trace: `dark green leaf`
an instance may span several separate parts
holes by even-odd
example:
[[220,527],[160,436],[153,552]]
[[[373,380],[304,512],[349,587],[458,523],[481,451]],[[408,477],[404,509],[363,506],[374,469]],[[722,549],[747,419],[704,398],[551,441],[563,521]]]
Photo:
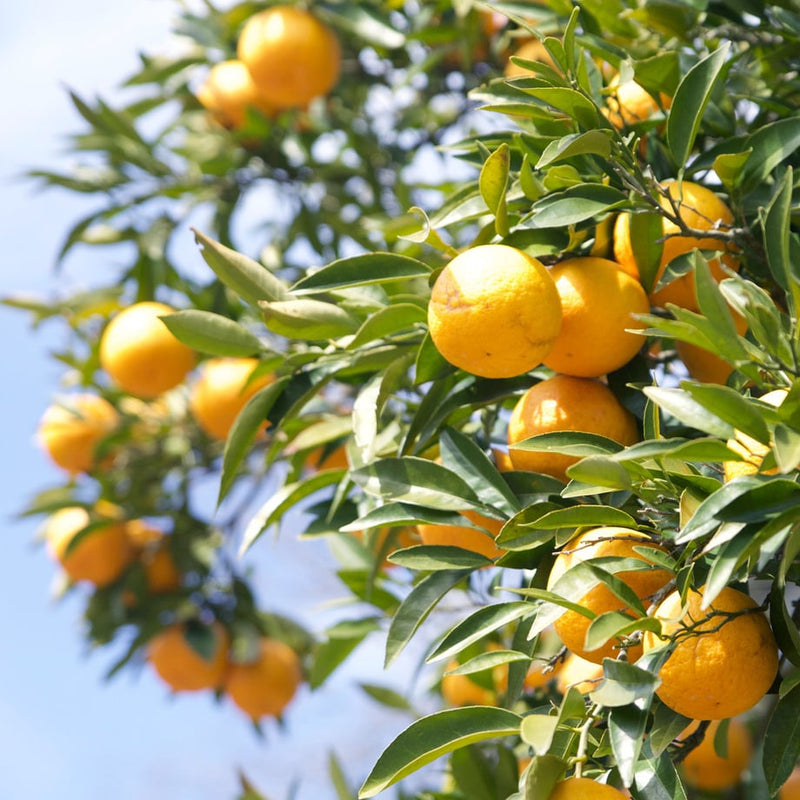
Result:
[[796,685],[791,691],[779,698],[769,719],[764,739],[763,766],[770,794],[774,795],[788,778],[800,757],[800,685]]
[[530,216],[524,224],[532,228],[560,228],[585,221],[623,204],[627,201],[626,195],[614,187],[598,184],[583,184],[549,194],[534,203],[531,209]]
[[429,278],[432,269],[422,262],[412,257],[386,252],[377,252],[340,259],[306,275],[292,287],[292,293],[297,296],[354,287],[387,283],[415,278]]

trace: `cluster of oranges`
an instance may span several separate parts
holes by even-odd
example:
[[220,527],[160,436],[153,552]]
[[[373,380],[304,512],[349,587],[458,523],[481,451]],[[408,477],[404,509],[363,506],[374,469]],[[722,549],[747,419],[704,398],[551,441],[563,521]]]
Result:
[[[184,399],[190,419],[211,439],[225,441],[238,414],[253,395],[273,380],[272,375],[258,372],[258,358],[211,358],[202,363],[190,381],[197,360],[195,352],[172,335],[161,318],[174,310],[158,302],[138,302],[118,312],[105,327],[99,343],[99,362],[109,381],[109,396],[122,408],[156,404],[169,392],[176,389]],[[185,578],[176,561],[171,535],[156,524],[143,519],[126,519],[123,509],[101,498],[90,506],[73,506],[60,509],[48,518],[44,531],[48,549],[69,581],[101,589],[120,582],[125,603],[134,607],[144,594],[163,595],[181,591]],[[186,633],[187,623],[176,623],[155,636],[148,649],[148,661],[173,690],[223,689],[249,716],[277,715],[294,694],[302,675],[299,658],[288,645],[266,637],[248,662],[229,659],[228,637],[219,621],[207,627],[218,643],[203,654],[192,647],[193,637]],[[98,394],[83,392],[48,408],[41,419],[37,438],[54,463],[74,477],[113,467],[123,445],[114,439],[122,424],[122,417],[113,403]],[[141,570],[144,577],[139,590],[127,589],[131,569]]]
[[333,31],[310,12],[291,6],[277,5],[249,17],[242,28],[237,45],[237,57],[214,64],[196,94],[198,100],[218,122],[228,127],[239,128],[246,122],[248,110],[256,111],[268,117],[289,109],[304,109],[314,99],[329,92],[338,80],[341,63],[340,45]]

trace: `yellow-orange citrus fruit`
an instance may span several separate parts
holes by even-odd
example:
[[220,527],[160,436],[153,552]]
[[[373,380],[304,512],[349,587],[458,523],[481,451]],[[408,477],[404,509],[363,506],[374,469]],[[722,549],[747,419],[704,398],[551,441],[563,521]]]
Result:
[[650,312],[650,303],[640,283],[611,260],[594,257],[582,257],[562,261],[551,268],[550,273],[556,284],[561,301],[562,313],[561,329],[543,363],[556,372],[579,377],[599,377],[619,368],[629,362],[645,342],[644,336],[629,331],[645,327],[634,316]]
[[[571,568],[580,563],[607,557],[642,559],[642,569],[614,573],[616,577],[627,585],[640,599],[644,600],[659,591],[672,577],[671,573],[662,569],[654,569],[646,556],[636,552],[637,547],[644,548],[652,546],[664,550],[644,533],[629,528],[609,526],[587,530],[566,544],[555,560],[548,582],[548,589],[552,590],[558,580]],[[611,640],[599,648],[590,651],[585,648],[585,639],[591,620],[575,611],[567,610],[555,622],[553,626],[564,644],[569,650],[587,660],[599,663],[606,657],[615,658],[619,651],[619,641]],[[578,601],[580,605],[594,612],[597,616],[610,611],[626,611],[626,605],[602,583],[591,589]],[[632,646],[627,651],[628,661],[633,662],[641,655],[641,646]]]
[[491,535],[467,526],[448,525],[420,524],[416,526],[423,545],[442,545],[458,547],[478,553],[493,560],[505,552],[496,546],[493,539],[499,532],[503,525],[502,521],[484,516],[471,511],[463,511],[462,514],[475,524],[487,530]]
[[[559,72],[561,71],[556,63],[543,43],[535,38],[526,41],[519,46],[512,55],[528,61],[536,62],[540,62]],[[509,60],[504,70],[504,74],[507,79],[511,79],[523,77],[529,77],[536,74],[532,71],[524,67]]]
[[[728,448],[742,457],[742,461],[727,461],[723,463],[724,479],[727,482],[740,475],[753,474],[759,472],[762,463],[769,450],[768,446],[745,434],[739,430],[735,430],[735,436],[727,441]],[[779,408],[789,392],[784,389],[778,389],[763,395],[759,400]],[[777,468],[764,471],[767,475],[777,473]]]
[[147,656],[150,663],[161,679],[174,691],[199,691],[207,689],[217,689],[222,685],[228,665],[229,637],[224,627],[216,622],[202,631],[211,637],[212,644],[210,658],[191,645],[190,638],[194,633],[184,624],[173,624],[156,635],[149,643]]
[[291,6],[277,5],[255,14],[247,20],[240,34],[237,49],[238,58],[245,64],[265,102],[279,109],[302,108],[315,98],[328,93],[338,81],[341,61],[341,50],[336,36],[332,30],[309,12]]
[[597,688],[604,674],[602,665],[582,658],[574,653],[569,653],[564,660],[561,668],[556,678],[556,688],[563,695],[571,688],[575,688],[583,694],[587,694]]
[[[494,691],[478,684],[467,674],[443,674],[440,686],[443,699],[448,706],[457,707],[471,705],[497,705],[497,697]],[[446,673],[459,667],[458,660],[453,659],[447,663],[445,669]]]
[[158,528],[142,520],[131,520],[126,523],[126,533],[144,570],[147,590],[155,594],[172,591],[178,588],[181,583],[181,574],[177,567],[170,551],[166,534]]
[[251,397],[274,380],[273,375],[261,375],[251,380],[254,371],[259,364],[258,358],[213,358],[203,364],[198,378],[193,384],[190,391],[189,405],[191,413],[198,424],[210,437],[222,440],[226,439],[238,415]]
[[510,377],[522,374],[540,365],[550,350],[561,327],[561,304],[555,284],[548,271],[538,260],[515,248],[500,244],[479,245],[459,254],[444,268],[435,281],[428,308],[428,321],[431,337],[442,356],[453,365],[473,374],[490,378]]
[[[697,230],[727,229],[733,225],[734,217],[727,205],[711,190],[701,185],[688,181],[665,181],[663,185],[673,202],[678,203],[678,213],[682,221],[690,227]],[[714,280],[720,281],[724,276],[722,264],[733,270],[738,270],[740,260],[722,240],[708,237],[696,237],[678,235],[680,230],[677,224],[664,218],[662,222],[663,247],[656,282],[660,279],[667,265],[674,259],[695,249],[726,251],[723,255],[708,262]],[[686,274],[650,295],[651,302],[661,307],[670,302],[687,309],[698,310],[693,274]],[[622,268],[635,277],[639,275],[630,235],[630,213],[620,213],[615,221],[614,236],[614,250],[615,258]],[[660,205],[666,210],[671,210],[670,200],[666,197],[659,197]]]
[[100,364],[114,382],[125,392],[145,398],[154,397],[180,384],[195,362],[195,354],[192,349],[175,338],[159,317],[173,313],[172,307],[162,303],[145,301],[127,307],[114,316],[105,328],[100,341]]
[[224,689],[238,707],[254,720],[267,716],[279,716],[294,697],[303,678],[302,669],[299,657],[289,645],[275,638],[265,637],[260,641],[258,655],[254,661],[243,663],[231,662],[225,681]]
[[274,111],[262,98],[257,87],[244,63],[237,59],[232,59],[215,64],[210,70],[205,80],[196,93],[197,99],[217,122],[227,127],[241,127],[246,121],[248,108],[257,110],[268,116]]
[[547,800],[618,800],[627,796],[619,790],[606,784],[602,784],[589,778],[580,778],[572,777],[558,783]]
[[702,609],[703,589],[690,591],[683,609],[679,592],[673,592],[656,608],[655,617],[662,621],[662,639],[650,631],[643,634],[643,645],[646,653],[664,641],[674,637],[678,643],[659,672],[661,683],[655,692],[666,706],[688,718],[705,720],[722,719],[739,715],[756,705],[770,688],[778,669],[778,647],[765,615],[755,610],[758,606],[748,595],[727,586],[714,600],[709,609]]
[[[606,108],[604,113],[612,124],[619,129],[644,121],[660,111],[659,105],[654,98],[641,86],[632,79],[620,84],[618,72],[612,78],[607,86],[614,91],[606,100]],[[668,109],[671,104],[671,98],[664,93],[660,93],[659,98],[664,109]]]
[[612,391],[598,380],[561,375],[557,375],[533,385],[519,399],[510,417],[508,428],[508,440],[510,456],[515,469],[543,473],[567,481],[566,469],[579,458],[555,453],[517,450],[514,445],[532,436],[549,432],[578,431],[601,435],[627,446],[636,442],[639,438],[635,417],[618,401]]
[[800,767],[795,767],[789,777],[784,783],[778,793],[778,800],[800,800]]
[[62,404],[52,405],[47,408],[40,421],[37,433],[39,443],[55,464],[71,473],[87,472],[96,466],[96,450],[101,441],[114,431],[118,423],[118,415],[113,406],[104,399],[93,394],[83,393],[72,396]]
[[[99,587],[107,586],[115,581],[132,561],[134,553],[126,534],[124,522],[103,513],[89,513],[84,507],[70,507],[59,510],[52,515],[45,526],[45,537],[49,552],[61,565],[68,577],[74,581],[85,581]],[[97,524],[96,528],[85,533],[71,546],[74,538],[91,524]]]
[[[730,719],[726,739],[727,744],[725,757],[720,756],[715,750],[715,738],[720,722],[715,720],[709,725],[700,744],[691,750],[682,762],[680,770],[685,783],[697,789],[714,792],[732,787],[739,783],[741,776],[750,763],[753,752],[752,738],[745,724],[737,719]],[[680,739],[684,739],[697,729],[699,722],[695,721],[681,734]]]

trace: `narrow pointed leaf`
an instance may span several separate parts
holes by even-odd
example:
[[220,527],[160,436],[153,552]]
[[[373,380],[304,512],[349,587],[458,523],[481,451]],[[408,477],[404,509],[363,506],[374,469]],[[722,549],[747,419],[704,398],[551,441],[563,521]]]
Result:
[[255,335],[235,321],[221,315],[201,310],[186,310],[160,317],[176,338],[194,349],[207,354],[222,356],[242,357],[254,355],[262,349],[261,341]]
[[384,252],[378,252],[339,259],[305,276],[292,286],[292,294],[298,296],[360,286],[386,283],[414,278],[427,278],[432,271],[430,267],[418,260],[408,256]]

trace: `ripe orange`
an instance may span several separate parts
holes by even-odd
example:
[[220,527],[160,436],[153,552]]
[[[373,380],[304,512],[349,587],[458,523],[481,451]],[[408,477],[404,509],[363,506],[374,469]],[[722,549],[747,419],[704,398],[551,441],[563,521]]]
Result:
[[[566,544],[556,559],[548,580],[548,589],[552,589],[559,578],[578,563],[606,557],[618,557],[643,559],[641,569],[615,573],[616,577],[632,589],[642,601],[659,591],[673,576],[666,570],[649,568],[647,559],[635,551],[636,546],[653,545],[664,551],[642,532],[622,527],[605,527],[587,530]],[[586,634],[591,621],[586,617],[572,610],[566,610],[555,622],[553,626],[568,649],[582,658],[600,664],[605,657],[615,658],[619,651],[619,641],[611,640],[601,647],[590,651],[585,648]],[[624,603],[603,584],[599,584],[586,593],[579,601],[580,605],[594,612],[597,616],[610,611],[626,611]],[[627,649],[628,661],[633,663],[641,654],[641,646],[636,645]]]
[[[689,227],[699,230],[726,229],[733,225],[734,217],[727,205],[711,190],[701,185],[688,181],[665,181],[663,185],[672,199],[679,206],[678,215]],[[679,226],[664,217],[662,225],[664,239],[662,254],[656,282],[660,279],[670,261],[696,248],[708,250],[725,251],[723,255],[708,262],[713,278],[719,281],[724,277],[722,263],[731,269],[738,270],[740,260],[722,240],[705,237],[697,238],[679,235]],[[650,298],[654,304],[662,306],[670,302],[687,309],[698,310],[693,274],[682,276],[656,292],[651,293]],[[616,220],[614,230],[614,252],[616,260],[627,272],[638,278],[639,274],[630,236],[630,213],[620,213]],[[658,201],[665,210],[671,210],[670,200],[661,196]]]
[[213,650],[209,658],[194,648],[189,639],[192,633],[185,624],[174,624],[164,629],[151,640],[148,649],[148,660],[161,679],[174,691],[198,691],[206,689],[217,689],[222,685],[228,665],[228,655],[229,637],[224,627],[220,623],[216,622],[203,630],[212,638]]
[[659,672],[661,683],[656,692],[663,703],[676,712],[692,719],[714,720],[736,716],[748,710],[761,700],[769,689],[778,670],[778,650],[773,633],[765,616],[755,610],[758,606],[749,596],[728,586],[717,596],[709,609],[702,609],[703,589],[689,592],[685,609],[681,607],[680,593],[674,591],[656,608],[655,617],[662,621],[662,638],[650,632],[644,632],[643,646],[646,653],[666,639],[674,639],[677,643],[670,656]]
[[503,525],[502,521],[484,516],[471,511],[463,511],[462,514],[475,524],[487,529],[491,536],[479,530],[465,526],[448,525],[420,524],[416,526],[423,545],[443,545],[459,547],[481,554],[490,559],[495,559],[505,552],[495,545],[492,537],[496,537]]
[[328,93],[338,81],[341,61],[341,49],[333,31],[308,12],[291,6],[277,5],[255,14],[247,20],[238,39],[237,55],[250,73],[264,101],[277,109],[302,108],[315,98]]
[[613,787],[606,784],[602,784],[589,778],[580,778],[572,777],[558,783],[547,800],[616,800],[627,797],[624,793]]
[[459,254],[444,268],[435,281],[428,308],[428,321],[431,337],[442,356],[452,364],[475,375],[492,378],[510,377],[522,374],[538,366],[549,352],[561,327],[561,306],[555,284],[548,271],[538,260],[515,248],[499,244],[475,246]]
[[[561,71],[556,63],[543,43],[536,38],[532,38],[524,42],[516,49],[512,55],[528,61],[540,62],[559,72]],[[529,77],[536,74],[532,71],[509,60],[504,70],[504,75],[506,79],[511,79],[523,77]]]
[[556,264],[550,271],[559,293],[562,310],[562,326],[553,346],[543,363],[558,373],[582,377],[599,377],[621,367],[631,360],[645,342],[644,337],[628,330],[645,327],[634,315],[649,313],[650,304],[641,284],[612,261],[595,257],[572,258]]
[[196,92],[197,99],[218,123],[226,127],[239,128],[245,123],[248,109],[258,110],[268,116],[275,111],[263,99],[246,66],[239,59],[232,59],[215,64],[210,70],[204,82]]
[[96,466],[96,450],[101,441],[115,430],[118,423],[118,414],[112,405],[102,398],[96,395],[86,393],[72,396],[64,402],[47,408],[40,421],[36,438],[55,464],[71,473],[87,472]]
[[[621,129],[646,120],[656,113],[660,111],[659,105],[654,98],[641,86],[633,80],[620,84],[618,72],[609,81],[608,87],[614,91],[606,100],[605,115],[616,128]],[[664,93],[660,93],[659,98],[662,106],[667,110],[671,104],[671,98]]]
[[224,689],[238,707],[254,720],[268,715],[278,717],[293,698],[303,678],[302,669],[299,657],[289,645],[277,639],[266,637],[261,640],[258,656],[255,661],[248,663],[231,663],[225,681]]
[[[448,706],[457,707],[472,705],[497,705],[497,695],[494,690],[486,688],[474,681],[470,675],[466,674],[443,674],[441,679],[440,688],[444,701]],[[456,659],[452,659],[445,665],[445,673],[457,668],[459,664]],[[493,670],[493,684],[496,674]],[[504,670],[501,667],[497,674]]]
[[[766,445],[735,429],[735,436],[727,441],[728,448],[741,456],[745,460],[739,461],[727,461],[723,463],[724,477],[725,483],[740,475],[754,474],[760,471],[761,465],[770,448]],[[765,394],[759,400],[779,408],[789,392],[784,389],[778,389]],[[777,468],[766,470],[766,474],[777,474]]]
[[251,397],[274,380],[273,375],[262,375],[250,380],[259,362],[257,358],[213,358],[203,364],[198,378],[191,387],[189,405],[192,414],[198,424],[210,437],[222,440],[226,439],[238,415]]
[[513,445],[537,434],[562,431],[579,431],[602,435],[627,446],[636,442],[639,438],[635,417],[621,405],[609,388],[598,380],[561,375],[557,375],[531,386],[519,399],[510,417],[508,428],[508,440],[510,456],[515,469],[539,472],[567,481],[566,469],[577,461],[577,457],[554,453],[517,450]]
[[166,533],[142,520],[132,520],[126,523],[126,534],[144,570],[147,588],[149,592],[155,594],[172,591],[178,588],[181,583],[181,574],[177,567],[170,551]]
[[[50,554],[59,562],[69,578],[74,581],[86,581],[98,587],[106,586],[116,581],[133,559],[134,553],[126,534],[124,523],[101,510],[90,513],[82,507],[62,508],[51,516],[45,527],[45,537]],[[92,523],[103,524],[86,533],[71,547],[72,540]]]
[[778,800],[800,800],[800,767],[795,767],[789,777],[778,792]]
[[196,362],[193,350],[176,339],[159,317],[173,312],[172,308],[162,303],[154,302],[141,302],[130,306],[118,313],[107,325],[100,339],[100,364],[114,382],[124,391],[137,396],[148,398],[154,397],[178,385]]
[[[728,724],[726,757],[717,754],[714,741],[719,721],[713,721],[706,730],[704,737],[698,746],[692,749],[681,763],[681,773],[686,784],[700,790],[715,792],[730,788],[738,784],[743,773],[751,761],[753,750],[752,739],[746,726],[739,719],[731,719]],[[695,721],[681,734],[680,739],[684,739],[697,729],[699,722]]]
[[604,675],[602,664],[595,663],[582,658],[574,653],[569,653],[563,661],[563,665],[556,678],[556,688],[563,696],[572,686],[583,694],[587,694],[596,689]]

